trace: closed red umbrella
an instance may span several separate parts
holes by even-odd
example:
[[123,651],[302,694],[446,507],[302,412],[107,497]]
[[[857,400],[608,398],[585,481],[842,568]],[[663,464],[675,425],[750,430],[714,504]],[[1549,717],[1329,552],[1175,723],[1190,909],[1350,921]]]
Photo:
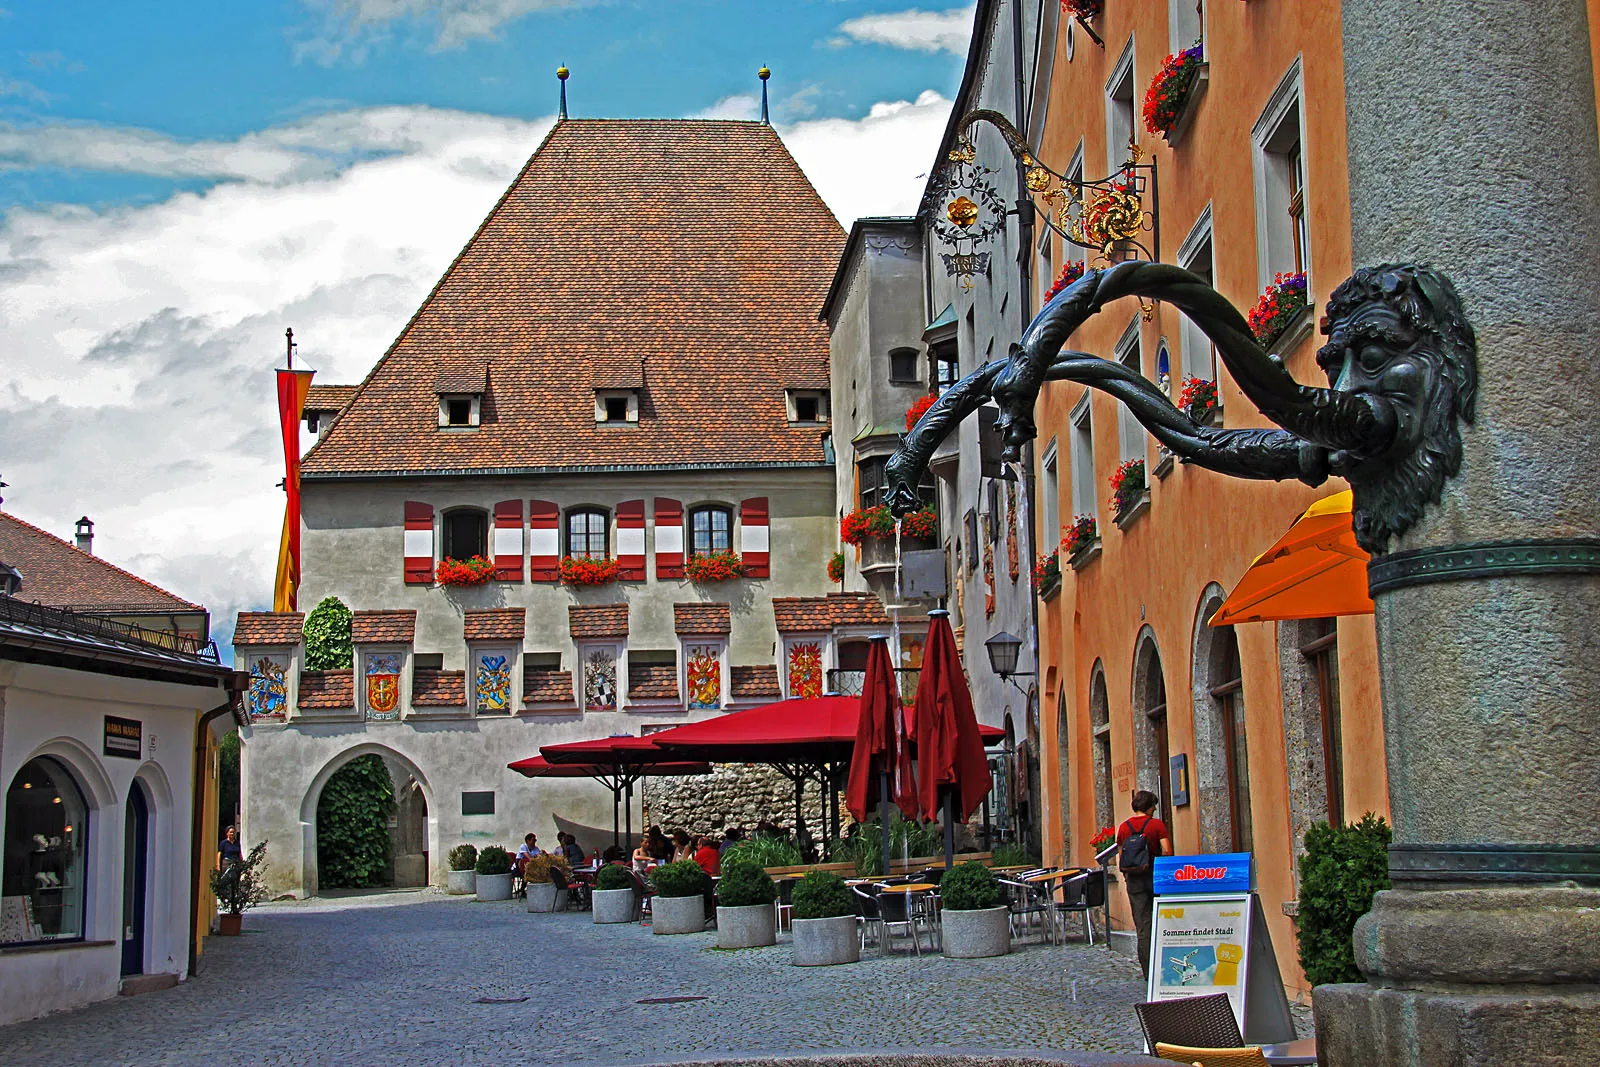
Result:
[[992,786],[984,746],[946,611],[932,611],[915,706],[915,737],[918,753],[918,798],[925,813],[943,810],[947,867],[952,861],[954,846],[954,822],[967,820],[979,807]]
[[884,636],[871,639],[866,665],[855,742],[852,752],[846,796],[847,807],[856,819],[865,822],[874,803],[880,803],[885,835],[888,831],[888,805],[892,797],[908,817],[915,817],[917,809],[914,788],[910,781],[910,763],[908,746],[905,741],[895,676]]

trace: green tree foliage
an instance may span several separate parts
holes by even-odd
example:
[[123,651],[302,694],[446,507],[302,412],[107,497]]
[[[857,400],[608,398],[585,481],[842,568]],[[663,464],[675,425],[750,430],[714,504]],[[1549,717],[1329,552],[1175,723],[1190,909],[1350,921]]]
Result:
[[1364,980],[1355,963],[1352,939],[1355,922],[1371,908],[1376,892],[1390,888],[1387,866],[1387,849],[1393,836],[1385,820],[1369,812],[1355,825],[1335,827],[1321,821],[1310,828],[1305,837],[1306,853],[1301,861],[1298,909],[1298,946],[1301,965],[1313,986],[1329,983],[1358,982]]
[[221,840],[228,826],[235,825],[240,799],[240,738],[235,730],[224,736],[219,744],[218,793],[218,815],[217,838]]
[[776,887],[762,865],[753,858],[737,849],[730,849],[721,866],[721,879],[717,887],[718,905],[725,907],[741,907],[759,905],[770,905],[776,897]]
[[326,887],[364,888],[388,884],[391,878],[391,842],[388,819],[395,809],[392,781],[381,757],[369,754],[352,760],[330,777],[317,803],[319,882]]
[[946,910],[979,910],[996,907],[1000,902],[1000,886],[990,870],[977,861],[970,861],[957,865],[940,879],[940,898]]
[[311,670],[349,669],[353,666],[352,611],[336,597],[330,596],[322,600],[306,619],[303,630],[305,645],[305,668]]
[[829,872],[813,871],[798,882],[793,891],[793,918],[798,920],[835,917],[855,914],[855,908],[849,890],[838,876]]

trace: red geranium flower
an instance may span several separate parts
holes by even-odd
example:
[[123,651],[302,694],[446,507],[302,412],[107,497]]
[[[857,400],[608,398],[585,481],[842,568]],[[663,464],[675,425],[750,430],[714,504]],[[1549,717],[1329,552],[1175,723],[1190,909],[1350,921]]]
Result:
[[906,430],[909,432],[926,411],[932,406],[937,399],[936,395],[928,394],[915,401],[907,410],[905,420]]
[[685,573],[690,580],[699,583],[710,583],[734,580],[743,576],[743,567],[741,558],[730,550],[690,556],[685,565]]
[[620,568],[617,560],[610,558],[592,558],[567,556],[562,558],[560,565],[561,582],[570,585],[601,585],[617,580]]
[[1143,119],[1149,132],[1166,137],[1175,125],[1186,101],[1196,73],[1203,62],[1202,45],[1197,45],[1167,57],[1149,85],[1143,106]]
[[457,586],[469,586],[485,584],[494,576],[494,565],[492,561],[482,556],[474,556],[465,560],[445,559],[439,562],[435,570],[435,579],[440,585]]

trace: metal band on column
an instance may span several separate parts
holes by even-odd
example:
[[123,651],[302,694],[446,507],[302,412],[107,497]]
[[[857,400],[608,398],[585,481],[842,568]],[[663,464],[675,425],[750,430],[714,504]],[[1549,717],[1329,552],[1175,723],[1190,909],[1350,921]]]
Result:
[[1381,592],[1427,583],[1468,579],[1529,575],[1567,575],[1591,573],[1600,574],[1600,538],[1567,538],[1500,541],[1403,551],[1372,558],[1368,568],[1369,594],[1375,597]]

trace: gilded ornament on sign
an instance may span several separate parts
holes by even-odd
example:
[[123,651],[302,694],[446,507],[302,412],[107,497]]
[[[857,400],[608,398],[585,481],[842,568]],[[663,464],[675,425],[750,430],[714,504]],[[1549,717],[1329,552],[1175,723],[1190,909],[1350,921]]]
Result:
[[957,142],[956,146],[948,153],[948,158],[951,162],[959,164],[969,164],[975,161],[976,157],[975,148],[970,141],[964,139]]
[[1039,165],[1033,165],[1026,170],[1026,185],[1029,190],[1036,193],[1043,193],[1050,189],[1052,180],[1049,171]]
[[951,202],[947,210],[947,214],[952,223],[963,228],[969,227],[978,220],[979,209],[977,204],[967,197],[962,196]]

